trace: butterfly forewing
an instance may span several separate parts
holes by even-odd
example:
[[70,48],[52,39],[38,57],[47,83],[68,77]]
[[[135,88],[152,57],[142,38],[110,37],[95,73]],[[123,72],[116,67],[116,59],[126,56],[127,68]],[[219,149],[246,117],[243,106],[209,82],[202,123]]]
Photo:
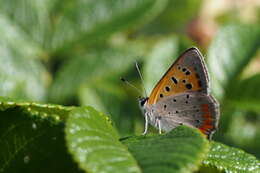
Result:
[[196,48],[190,48],[181,55],[176,61],[168,70],[157,84],[153,90],[148,100],[148,104],[153,104],[157,102],[165,97],[175,95],[179,93],[194,91],[199,91],[203,93],[208,93],[208,77],[206,68],[204,63],[203,58],[199,52]]

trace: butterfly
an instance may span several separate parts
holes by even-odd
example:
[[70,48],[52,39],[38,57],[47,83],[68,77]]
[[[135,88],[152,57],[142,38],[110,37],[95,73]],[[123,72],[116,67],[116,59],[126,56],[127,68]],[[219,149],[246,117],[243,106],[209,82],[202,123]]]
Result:
[[208,72],[204,60],[198,48],[192,47],[183,52],[171,66],[156,85],[152,91],[149,97],[143,97],[139,99],[139,103],[145,118],[145,129],[143,134],[147,133],[149,123],[159,129],[159,134],[162,131],[168,132],[180,125],[184,125],[197,128],[210,139],[217,127],[219,116],[219,105],[215,98],[210,93]]

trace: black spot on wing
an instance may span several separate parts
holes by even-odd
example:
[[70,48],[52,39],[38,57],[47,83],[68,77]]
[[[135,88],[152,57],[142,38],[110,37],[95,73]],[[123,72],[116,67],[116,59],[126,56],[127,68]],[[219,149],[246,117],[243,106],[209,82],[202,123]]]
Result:
[[172,81],[176,84],[178,84],[178,80],[174,77],[171,77]]
[[192,89],[192,85],[191,84],[187,84],[185,85],[187,89]]

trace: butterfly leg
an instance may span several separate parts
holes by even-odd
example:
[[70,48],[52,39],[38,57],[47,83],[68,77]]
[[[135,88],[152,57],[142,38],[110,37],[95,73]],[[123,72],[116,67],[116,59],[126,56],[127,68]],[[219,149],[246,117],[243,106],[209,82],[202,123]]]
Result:
[[159,119],[158,122],[159,134],[162,134],[161,128],[161,124]]
[[148,129],[148,113],[145,113],[145,128],[143,134],[144,135],[147,133]]
[[162,133],[161,129],[161,125],[160,120],[161,122],[161,117],[157,117],[156,119],[155,126],[157,126],[159,130],[159,134],[161,134]]

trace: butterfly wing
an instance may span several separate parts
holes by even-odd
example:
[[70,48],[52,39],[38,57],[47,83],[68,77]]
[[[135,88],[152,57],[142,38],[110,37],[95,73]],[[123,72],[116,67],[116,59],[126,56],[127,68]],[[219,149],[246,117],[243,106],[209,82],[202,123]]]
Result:
[[161,100],[155,105],[155,108],[157,116],[160,117],[161,126],[164,131],[169,131],[177,126],[182,125],[186,125],[192,127],[199,128],[202,133],[206,134],[210,138],[212,134],[216,129],[218,123],[219,111],[219,106],[216,100],[212,96],[199,92],[186,92],[188,93],[176,94],[178,95],[168,97]]
[[201,54],[197,48],[190,48],[181,55],[176,61],[168,70],[161,79],[156,85],[151,94],[148,101],[148,104],[153,104],[157,102],[161,99],[167,96],[172,96],[180,93],[192,91],[199,91],[203,93],[208,94],[208,90],[209,86],[208,81],[208,74],[203,58]]

